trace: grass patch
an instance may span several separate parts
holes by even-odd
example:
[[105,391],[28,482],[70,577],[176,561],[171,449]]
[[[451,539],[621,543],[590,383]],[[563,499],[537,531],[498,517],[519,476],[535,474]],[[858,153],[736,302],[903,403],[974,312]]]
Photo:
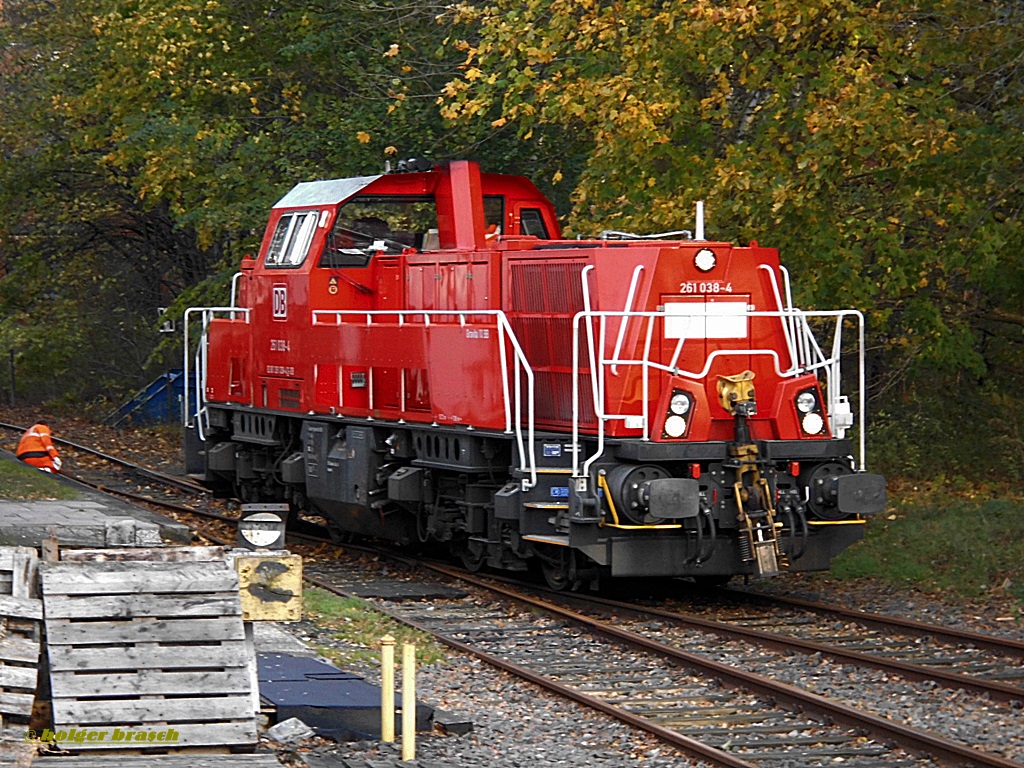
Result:
[[926,504],[919,500],[897,503],[888,516],[868,523],[865,540],[852,547],[835,560],[831,574],[838,578],[874,577],[895,585],[913,583],[925,589],[947,591],[967,597],[1002,593],[1024,602],[1024,501],[1017,499],[983,500],[951,499],[940,504]]
[[0,461],[0,499],[9,500],[70,500],[80,498],[81,494],[77,490],[68,487],[47,474],[24,463],[12,461]]
[[334,636],[347,647],[342,649],[322,647],[318,648],[320,653],[342,667],[360,663],[380,665],[380,639],[389,634],[396,638],[396,660],[401,659],[401,646],[405,643],[413,643],[416,647],[417,664],[431,664],[444,660],[445,656],[442,649],[430,635],[408,627],[375,610],[362,600],[339,597],[325,590],[314,587],[303,591],[304,616],[322,626],[336,631]]

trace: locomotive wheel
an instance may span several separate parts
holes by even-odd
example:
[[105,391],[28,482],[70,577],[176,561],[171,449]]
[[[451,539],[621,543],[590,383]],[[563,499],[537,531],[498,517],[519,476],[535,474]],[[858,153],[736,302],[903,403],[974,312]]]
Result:
[[575,562],[574,553],[565,547],[557,547],[557,552],[550,556],[546,553],[539,556],[542,573],[546,582],[551,589],[561,591],[568,589],[575,589],[579,586],[579,582],[575,575]]
[[354,533],[344,529],[339,526],[333,521],[328,518],[327,525],[328,531],[331,538],[336,544],[347,544],[352,542],[355,538]]
[[566,568],[544,561],[541,565],[542,572],[546,582],[551,589],[562,591],[569,587],[571,580]]
[[459,555],[462,562],[465,568],[472,573],[476,573],[482,570],[486,564],[487,560],[487,555],[486,550],[482,548],[479,553],[473,551],[472,546],[467,544],[462,550]]
[[236,484],[234,494],[242,503],[259,503],[261,499],[259,487],[256,483],[249,481],[238,481]]

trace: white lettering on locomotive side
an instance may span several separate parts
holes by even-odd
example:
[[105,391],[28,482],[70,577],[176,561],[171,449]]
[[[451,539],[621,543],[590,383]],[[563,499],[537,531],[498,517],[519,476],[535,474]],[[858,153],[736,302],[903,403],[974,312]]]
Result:
[[291,366],[268,365],[266,369],[268,375],[294,376],[296,370]]
[[467,328],[465,331],[465,338],[477,338],[486,339],[490,338],[490,329],[477,329]]
[[272,316],[276,319],[287,319],[287,286],[282,284],[274,284],[272,292]]
[[285,352],[290,351],[290,342],[286,339],[270,339],[270,351]]

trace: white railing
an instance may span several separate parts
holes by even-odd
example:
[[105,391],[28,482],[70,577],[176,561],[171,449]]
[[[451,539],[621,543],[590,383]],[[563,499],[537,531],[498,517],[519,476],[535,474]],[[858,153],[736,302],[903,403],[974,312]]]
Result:
[[[250,309],[234,306],[226,307],[196,307],[187,309],[184,318],[184,403],[183,420],[186,428],[192,427],[194,422],[200,439],[205,439],[204,426],[208,428],[204,421],[207,417],[205,394],[207,377],[208,349],[208,331],[210,323],[218,313],[229,314],[229,319],[234,320],[237,314],[242,314],[248,324]],[[196,375],[194,381],[195,390],[196,418],[193,422],[189,396],[190,366],[191,359],[190,350],[190,322],[193,314],[201,314],[201,330],[195,351],[195,367]]]
[[[506,434],[514,434],[519,451],[520,470],[530,476],[523,481],[524,490],[536,485],[537,468],[534,442],[535,416],[534,373],[504,311],[498,310],[313,310],[312,325],[341,325],[348,318],[362,318],[361,323],[371,328],[376,318],[387,317],[395,318],[399,327],[405,326],[411,318],[421,318],[423,327],[430,328],[433,317],[457,317],[460,327],[467,326],[467,317],[492,317],[498,330],[498,345],[501,370]],[[522,379],[526,379],[526,437],[524,446]],[[511,368],[511,386],[506,340],[512,346],[513,364]],[[406,409],[406,396],[403,376],[400,409],[403,414]],[[325,318],[334,318],[334,323],[325,322]],[[372,379],[369,383],[372,398]]]
[[231,285],[230,303],[232,307],[236,307],[238,303],[239,293],[239,284],[243,275],[243,272],[238,272],[233,275]]
[[[681,332],[669,364],[660,363],[650,358],[657,323],[691,318],[711,320],[703,303],[693,302],[691,312],[685,301],[673,305],[673,312],[632,312],[583,310],[575,315],[573,331],[573,475],[577,482],[585,484],[591,465],[603,454],[606,422],[620,420],[643,430],[641,440],[650,441],[649,389],[652,372],[660,372],[700,381],[707,378],[715,361],[721,358],[761,356],[770,358],[777,376],[784,379],[822,371],[825,375],[829,415],[833,414],[840,399],[842,334],[845,323],[855,320],[857,324],[859,400],[859,469],[866,469],[865,401],[864,316],[856,310],[806,311],[788,307],[773,311],[742,310],[719,312],[713,316],[716,321],[756,318],[778,318],[785,335],[789,361],[782,361],[778,350],[763,348],[722,349],[698,357],[704,364],[699,370],[689,370],[680,365],[683,347],[688,337]],[[640,413],[609,413],[604,409],[608,375],[617,376],[619,367],[640,367],[642,388]],[[595,453],[580,462],[580,344],[587,343],[598,442]],[[621,329],[630,321],[647,321],[637,331],[644,334],[641,357],[621,357]],[[835,322],[831,352],[825,355],[814,337],[808,319],[829,319]],[[620,335],[610,356],[606,351],[610,322],[617,323]],[[584,269],[584,306],[589,306]],[[633,342],[629,348],[636,349],[639,345]]]
[[[704,358],[700,370],[687,370],[679,365],[687,335],[681,333],[668,365],[651,360],[657,321],[709,318],[703,304],[695,303],[689,313],[685,301],[673,304],[673,313],[632,311],[634,296],[643,267],[636,267],[623,311],[594,311],[591,306],[588,282],[589,265],[582,270],[584,311],[575,314],[573,332],[572,450],[574,479],[585,484],[591,466],[604,451],[606,422],[620,420],[642,429],[642,440],[650,441],[649,395],[652,375],[658,371],[699,381],[706,379],[716,359],[732,356],[762,356],[770,358],[776,374],[782,379],[819,371],[825,374],[827,410],[831,417],[840,401],[842,336],[844,324],[856,319],[858,359],[859,470],[866,469],[864,315],[856,310],[805,311],[792,307],[788,276],[784,269],[785,300],[770,267],[760,265],[769,272],[778,309],[770,311],[741,310],[716,314],[714,319],[778,318],[786,344],[784,361],[776,349],[721,349]],[[534,373],[504,311],[498,310],[313,310],[312,325],[340,325],[356,319],[361,325],[372,326],[383,317],[392,317],[400,328],[414,319],[428,329],[437,317],[454,318],[464,328],[475,317],[491,317],[497,329],[506,433],[515,435],[526,489],[536,484]],[[189,308],[185,314],[184,351],[184,417],[186,427],[194,425],[189,387],[191,362],[190,325],[196,315],[201,315],[201,332],[194,352],[195,422],[201,440],[207,425],[206,395],[209,322],[222,313],[233,320],[240,314],[248,324],[250,308],[229,306]],[[608,413],[605,409],[606,376],[620,376],[619,367],[639,366],[641,370],[641,409],[639,413]],[[594,408],[597,424],[596,452],[580,462],[580,345],[586,341]],[[826,356],[814,336],[809,320],[830,318],[835,322],[830,353]],[[621,356],[629,328],[644,335],[639,358]],[[407,409],[404,376],[400,392],[402,413]],[[610,332],[615,334],[614,347],[608,343]],[[510,365],[506,340],[513,353]],[[631,342],[628,349],[636,350],[639,344]],[[372,399],[372,372],[368,383]]]

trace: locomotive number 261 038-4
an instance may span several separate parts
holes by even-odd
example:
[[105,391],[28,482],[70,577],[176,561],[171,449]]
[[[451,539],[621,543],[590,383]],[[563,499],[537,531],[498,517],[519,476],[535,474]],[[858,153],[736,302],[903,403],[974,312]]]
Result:
[[712,281],[685,281],[680,284],[680,294],[709,294],[732,293],[732,286],[731,282]]

